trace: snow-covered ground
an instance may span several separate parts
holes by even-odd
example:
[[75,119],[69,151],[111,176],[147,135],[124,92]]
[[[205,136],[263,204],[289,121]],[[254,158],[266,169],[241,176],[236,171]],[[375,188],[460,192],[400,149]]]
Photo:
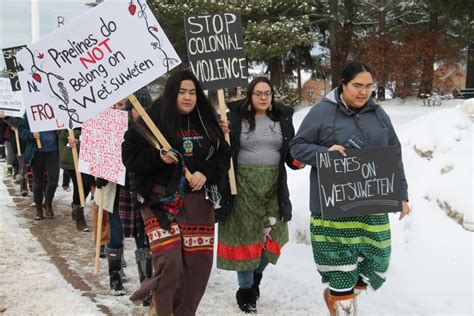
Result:
[[[402,144],[406,175],[408,180],[412,215],[400,222],[397,215],[391,215],[392,233],[392,260],[386,283],[379,291],[362,294],[359,300],[360,315],[473,315],[473,252],[473,149],[473,117],[467,114],[474,115],[474,99],[462,109],[460,100],[444,100],[441,107],[430,108],[422,107],[420,100],[410,99],[404,102],[397,99],[381,103],[392,119]],[[66,282],[28,229],[30,220],[18,215],[14,202],[2,182],[0,186],[0,314],[11,315],[51,314],[56,315],[100,314],[97,304]],[[299,171],[289,171],[289,182],[294,216],[290,224],[291,242],[285,246],[279,264],[267,268],[262,281],[258,312],[263,315],[326,315],[326,309],[322,297],[323,286],[314,264],[308,230],[309,226],[308,197],[309,168]],[[237,284],[236,273],[214,269],[207,289],[198,311],[199,315],[221,315],[238,314],[235,298]],[[100,304],[107,306],[112,314],[130,314],[127,300],[101,295]],[[133,258],[133,248],[129,246],[126,252],[129,263],[127,274],[131,277],[126,287],[131,293],[137,280]],[[302,108],[295,113],[294,121],[296,129],[309,108]],[[74,266],[80,276],[94,268]],[[101,262],[101,282],[106,284],[105,262]],[[58,199],[68,200],[69,194],[58,189]]]

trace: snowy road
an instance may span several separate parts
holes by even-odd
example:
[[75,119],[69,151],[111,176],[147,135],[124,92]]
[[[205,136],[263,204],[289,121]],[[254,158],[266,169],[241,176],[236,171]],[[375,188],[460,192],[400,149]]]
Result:
[[[405,166],[410,187],[410,202],[414,212],[408,219],[400,222],[395,215],[391,216],[392,228],[392,264],[385,284],[379,291],[361,295],[359,315],[473,315],[473,234],[447,216],[435,201],[442,198],[465,213],[472,212],[472,164],[466,164],[472,161],[472,125],[459,118],[452,108],[459,102],[447,100],[441,108],[425,108],[412,103],[398,104],[393,100],[383,104],[398,131],[404,147]],[[97,276],[93,272],[93,248],[92,233],[77,233],[70,217],[70,193],[58,189],[55,204],[58,213],[55,219],[37,222],[32,220],[31,197],[22,198],[16,185],[8,178],[0,183],[0,313],[7,315],[102,315],[137,315],[147,313],[145,308],[131,304],[126,296],[117,298],[108,295],[108,279],[105,260],[101,260],[101,271]],[[279,264],[267,268],[261,287],[261,298],[258,303],[259,315],[326,315],[326,310],[322,297],[323,286],[314,264],[308,234],[308,169],[288,174],[294,215],[290,224],[291,242],[285,246]],[[198,311],[198,315],[225,315],[240,314],[234,300],[237,288],[236,273],[213,269],[207,290]],[[424,124],[440,130],[439,118],[430,116],[427,122],[413,121],[450,107],[444,116],[449,119],[456,133],[456,141],[448,142],[452,147],[436,145],[445,151],[434,151],[434,158],[430,161],[420,158],[412,149],[414,145],[422,146],[418,138],[429,139],[430,134],[421,128]],[[134,243],[128,239],[125,247],[128,266],[125,270],[128,278],[125,288],[130,295],[138,282],[133,253]],[[438,168],[449,161],[455,170],[442,179]],[[444,182],[448,185],[444,197],[432,185]],[[294,125],[298,126],[307,109],[302,109],[295,114]],[[464,202],[457,204],[452,202],[457,191],[464,192]],[[460,145],[466,148],[462,155],[457,150]],[[89,210],[86,216],[89,224],[91,219]],[[0,170],[0,179],[4,179],[3,170]],[[424,143],[427,148],[432,143]]]

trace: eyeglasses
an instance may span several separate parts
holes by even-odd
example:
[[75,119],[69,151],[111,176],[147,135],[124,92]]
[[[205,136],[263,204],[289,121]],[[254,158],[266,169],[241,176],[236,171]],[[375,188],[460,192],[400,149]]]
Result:
[[360,92],[360,91],[364,90],[369,91],[374,91],[376,88],[376,84],[374,83],[366,85],[364,85],[359,83],[355,83],[349,82],[356,90]]
[[259,91],[255,91],[257,92],[253,92],[252,95],[258,98],[262,98],[260,97],[265,96],[267,99],[267,97],[271,97],[272,96],[272,92],[270,91],[264,91],[266,92]]

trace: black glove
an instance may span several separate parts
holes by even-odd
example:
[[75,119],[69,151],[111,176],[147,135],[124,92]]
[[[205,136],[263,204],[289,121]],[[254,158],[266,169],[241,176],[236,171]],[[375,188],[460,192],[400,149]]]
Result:
[[97,178],[96,183],[96,185],[97,189],[101,189],[101,188],[106,186],[108,184],[108,180],[100,178]]
[[292,214],[290,213],[288,214],[286,214],[282,215],[282,222],[289,222],[292,218]]
[[166,230],[168,230],[171,228],[171,224],[170,219],[167,213],[163,211],[159,210],[161,211],[155,211],[154,213],[158,220],[160,227]]

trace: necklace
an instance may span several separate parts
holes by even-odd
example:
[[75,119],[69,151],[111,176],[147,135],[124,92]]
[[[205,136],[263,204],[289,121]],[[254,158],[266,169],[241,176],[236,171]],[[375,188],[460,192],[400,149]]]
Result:
[[183,141],[184,156],[186,157],[190,157],[193,156],[193,143],[190,139],[190,125],[189,114],[187,118],[188,123],[188,127],[186,136],[185,136],[183,131],[181,128],[181,131],[183,135],[182,139]]

